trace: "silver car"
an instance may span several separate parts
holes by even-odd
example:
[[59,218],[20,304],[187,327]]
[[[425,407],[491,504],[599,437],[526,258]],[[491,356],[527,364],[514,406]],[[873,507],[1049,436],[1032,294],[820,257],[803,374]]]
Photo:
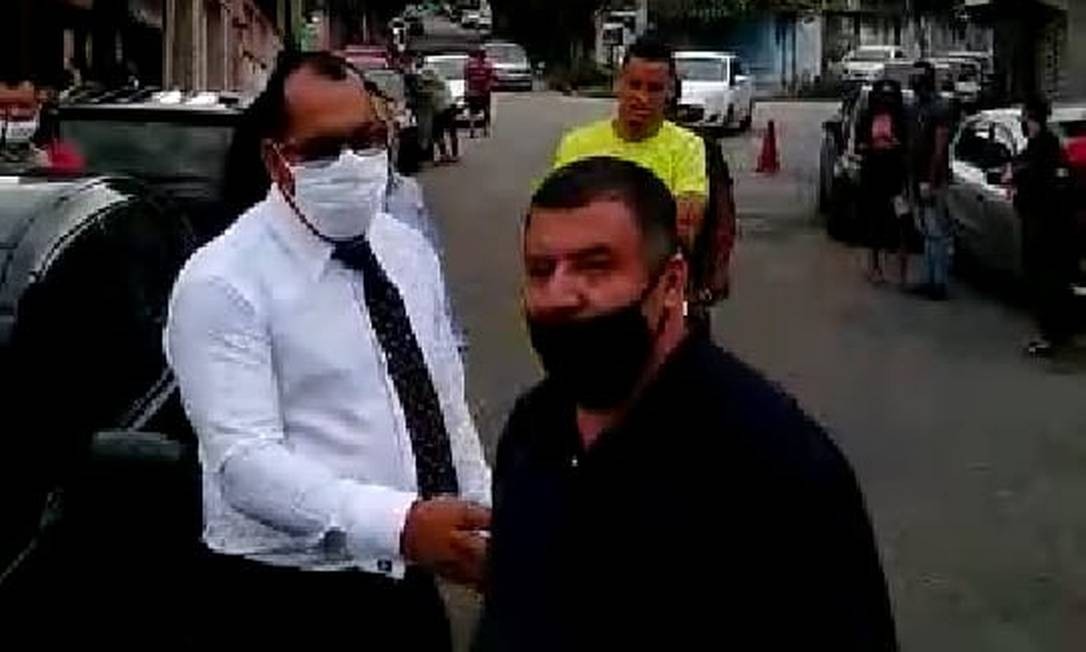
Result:
[[[1009,279],[1018,280],[1023,279],[1022,242],[1021,223],[1013,205],[1012,190],[1001,181],[1009,163],[1026,147],[1027,141],[1020,125],[1021,110],[1008,108],[981,112],[963,121],[953,142],[951,154],[952,179],[948,195],[948,206],[954,223],[958,250],[966,259]],[[1055,108],[1050,121],[1051,129],[1065,143],[1070,139],[1086,136],[1086,106]]]

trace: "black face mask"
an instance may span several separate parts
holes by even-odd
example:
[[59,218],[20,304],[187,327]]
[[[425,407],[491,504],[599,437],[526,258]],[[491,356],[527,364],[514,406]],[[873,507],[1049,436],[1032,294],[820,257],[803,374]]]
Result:
[[630,397],[647,364],[652,351],[655,337],[642,311],[642,303],[653,285],[646,293],[627,306],[594,317],[559,321],[527,320],[532,344],[548,376],[572,396],[580,407],[591,410],[609,409],[620,405]]

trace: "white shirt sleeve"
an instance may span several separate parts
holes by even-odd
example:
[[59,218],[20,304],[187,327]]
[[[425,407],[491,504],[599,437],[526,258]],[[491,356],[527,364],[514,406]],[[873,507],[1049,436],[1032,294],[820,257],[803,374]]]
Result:
[[350,553],[359,560],[385,560],[401,562],[400,537],[407,513],[417,496],[412,493],[337,477],[329,468],[292,450],[286,439],[280,412],[269,334],[254,306],[226,281],[218,279],[182,279],[175,288],[166,335],[166,351],[179,382],[186,410],[198,436],[205,472],[220,473],[225,499],[237,510],[277,530],[318,541],[331,532],[343,533]]

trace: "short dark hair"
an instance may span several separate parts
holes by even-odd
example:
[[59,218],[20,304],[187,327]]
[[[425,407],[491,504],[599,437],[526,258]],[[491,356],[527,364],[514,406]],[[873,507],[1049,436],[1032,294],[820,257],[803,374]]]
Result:
[[291,76],[302,69],[308,70],[319,76],[335,81],[341,81],[347,79],[349,75],[355,74],[364,82],[364,74],[344,58],[327,51],[303,52],[289,50],[281,53],[264,89],[249,107],[247,118],[252,122],[259,138],[279,138],[285,133],[289,125],[286,97],[286,84]]
[[226,159],[224,176],[221,190],[224,206],[231,215],[238,215],[266,196],[271,180],[261,161],[261,144],[266,139],[279,139],[289,127],[285,93],[286,84],[291,75],[305,67],[332,80],[344,80],[352,72],[362,77],[362,73],[347,61],[329,52],[310,52],[284,51],[279,56],[264,90],[245,110],[235,130]]
[[644,35],[639,38],[627,49],[623,61],[624,68],[632,59],[636,58],[651,62],[667,64],[670,72],[675,73],[676,65],[672,48],[656,36],[650,35]]
[[[658,273],[669,258],[680,250],[676,221],[676,203],[670,190],[653,172],[635,163],[610,157],[592,157],[571,163],[552,172],[535,192],[531,201],[531,208],[568,210],[586,207],[594,202],[610,200],[622,202],[632,215],[643,238],[646,261],[651,274]],[[525,230],[531,225],[530,211],[526,219]]]
[[1042,124],[1046,124],[1051,114],[1051,106],[1047,99],[1039,95],[1033,95],[1026,99],[1023,106],[1025,115],[1030,118]]

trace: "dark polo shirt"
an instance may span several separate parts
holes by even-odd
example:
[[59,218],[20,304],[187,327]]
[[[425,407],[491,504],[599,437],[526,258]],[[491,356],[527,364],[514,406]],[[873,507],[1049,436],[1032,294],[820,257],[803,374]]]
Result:
[[879,651],[896,649],[894,626],[885,583],[863,499],[848,463],[820,426],[805,415],[788,395],[706,338],[690,336],[672,356],[621,425],[605,433],[586,451],[578,435],[573,400],[546,380],[518,401],[501,441],[495,470],[490,582],[476,649],[525,652],[536,650],[852,650]]

